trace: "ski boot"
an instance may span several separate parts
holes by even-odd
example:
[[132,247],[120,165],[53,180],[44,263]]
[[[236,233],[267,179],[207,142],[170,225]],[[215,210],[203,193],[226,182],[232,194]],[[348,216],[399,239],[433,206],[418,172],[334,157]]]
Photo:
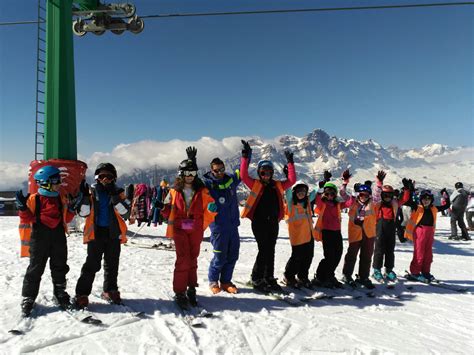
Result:
[[21,311],[22,317],[28,317],[30,316],[33,309],[35,303],[35,299],[31,297],[25,297],[22,299],[21,306]]
[[237,288],[232,282],[227,282],[229,283],[221,283],[221,289],[228,293],[234,294],[238,293],[238,289]]
[[298,283],[295,277],[286,277],[284,274],[282,282],[288,287],[292,288],[296,288],[298,289],[300,288]]
[[76,295],[73,299],[72,304],[72,308],[76,309],[77,310],[81,310],[87,308],[89,303],[88,296],[86,295]]
[[216,294],[220,292],[221,291],[221,287],[219,287],[219,283],[217,282],[210,282],[209,285],[210,291],[214,294]]
[[252,280],[251,282],[254,289],[263,293],[267,293],[271,292],[271,290],[265,279],[259,279],[257,280]]
[[175,293],[174,299],[177,305],[183,310],[189,310],[189,304],[188,299],[185,292]]
[[395,272],[392,270],[391,270],[387,272],[385,276],[387,280],[391,282],[395,282],[397,280],[397,276]]
[[372,276],[375,280],[379,282],[383,282],[383,276],[381,272],[381,269],[374,268],[373,270],[373,274]]
[[365,288],[370,290],[375,288],[375,287],[372,282],[369,278],[364,278],[366,279],[357,278],[355,282],[361,286]]
[[278,284],[277,279],[277,278],[272,277],[265,280],[271,292],[273,292],[282,293],[283,291],[282,287]]
[[190,305],[193,307],[197,307],[198,305],[197,299],[196,296],[196,288],[194,287],[188,287],[187,291],[186,292],[186,296]]
[[426,273],[422,273],[422,276],[426,279],[428,283],[430,283],[436,280],[434,276],[430,273],[428,272]]
[[68,293],[66,291],[66,283],[61,283],[63,284],[54,284],[54,300],[55,302],[61,309],[66,310],[71,308],[70,297]]
[[354,288],[357,287],[357,286],[352,276],[348,275],[343,275],[343,276],[341,280],[344,284],[349,285],[349,286]]
[[307,278],[305,279],[297,279],[297,282],[299,286],[299,288],[304,288],[312,290],[314,289],[312,282],[308,279]]
[[409,279],[420,282],[428,284],[429,282],[427,278],[421,273],[417,274],[409,274],[407,275],[408,279]]
[[315,287],[322,287],[322,282],[315,276],[311,281],[312,286]]
[[332,285],[333,283],[333,288],[343,288],[343,284],[339,281],[338,281],[336,277],[333,276],[331,279]]
[[107,301],[108,303],[113,304],[120,305],[122,302],[120,294],[121,293],[117,290],[113,290],[115,291],[106,291],[102,292],[101,297],[103,299]]

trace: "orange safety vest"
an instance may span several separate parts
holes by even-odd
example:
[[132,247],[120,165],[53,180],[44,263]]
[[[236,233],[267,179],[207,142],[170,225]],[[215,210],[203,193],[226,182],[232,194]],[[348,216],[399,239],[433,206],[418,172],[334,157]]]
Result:
[[[29,248],[30,250],[30,244],[32,229],[34,223],[19,223],[19,232],[21,244],[20,257],[29,257],[30,255]],[[67,223],[66,224],[68,209],[68,205],[66,197],[60,195],[62,210],[62,220],[65,232],[66,233],[68,232]],[[27,201],[27,207],[33,215],[39,218],[36,209],[36,197],[39,193],[35,193],[30,195]]]
[[[254,183],[249,195],[245,203],[244,208],[241,214],[242,219],[248,217],[254,206],[254,205],[258,197],[261,193],[263,186],[262,182],[259,180],[254,180]],[[281,181],[274,181],[277,188],[279,202],[280,204],[280,211],[284,211],[283,200],[283,196],[284,192]],[[282,217],[283,217],[283,213],[280,213]]]
[[[376,211],[372,201],[365,206],[365,215],[364,220],[362,226],[366,236],[369,238],[374,238],[376,235]],[[362,240],[362,228],[358,225],[355,224],[356,215],[359,204],[357,201],[350,207],[348,215],[349,217],[348,233],[349,239],[349,243],[356,242]]]
[[309,201],[306,209],[298,202],[295,206],[292,202],[291,205],[285,204],[285,219],[288,225],[290,244],[293,246],[304,244],[309,242],[311,238],[315,238],[314,230],[312,227],[312,216],[311,207]]
[[[208,188],[202,188],[201,190],[195,193],[193,197],[193,202],[196,198],[197,194],[201,194],[202,201],[203,217],[203,231],[213,222],[217,212],[212,212],[207,209],[208,204],[214,201],[209,192]],[[171,197],[170,208],[170,213],[168,218],[166,234],[167,237],[172,238],[174,237],[174,222],[176,218],[176,197],[179,193],[174,189],[170,189],[169,193]]]
[[[95,227],[94,229],[95,216],[93,200],[92,196],[90,196],[90,205],[91,209],[90,214],[86,217],[85,222],[83,238],[83,243],[85,244],[95,239]],[[125,221],[115,208],[113,208],[116,217],[119,225],[120,233],[120,243],[122,244],[127,242],[126,231],[127,233],[127,227]],[[120,195],[120,199],[125,199],[125,194],[123,191]]]
[[[406,227],[404,236],[408,239],[413,240],[414,232],[424,213],[425,208],[421,205],[418,205],[417,209],[413,212],[412,213]],[[437,208],[433,206],[432,205],[430,209],[433,215],[433,227],[437,226],[436,225],[437,212],[438,212]]]
[[[318,241],[322,241],[323,218],[324,212],[326,208],[326,203],[325,203],[320,206],[316,204],[315,213],[318,217],[314,228],[315,235],[315,239]],[[341,212],[340,203],[337,203],[338,218],[340,222],[341,220]]]

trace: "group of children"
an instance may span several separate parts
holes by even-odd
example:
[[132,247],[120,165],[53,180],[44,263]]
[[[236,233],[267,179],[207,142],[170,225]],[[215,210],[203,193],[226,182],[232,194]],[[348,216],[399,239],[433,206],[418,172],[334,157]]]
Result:
[[[353,286],[374,287],[369,277],[371,265],[374,279],[396,280],[394,255],[395,238],[401,227],[399,221],[403,204],[411,209],[404,221],[405,229],[403,237],[414,241],[414,251],[410,269],[411,275],[419,281],[428,282],[433,279],[430,270],[437,212],[449,208],[449,196],[444,189],[443,195],[448,201],[444,206],[433,206],[434,198],[430,190],[423,190],[419,195],[419,204],[413,203],[414,181],[402,179],[403,187],[399,196],[392,186],[384,184],[385,171],[378,171],[375,188],[369,181],[354,184],[354,193],[350,196],[346,190],[351,178],[349,170],[344,171],[340,188],[330,180],[332,176],[326,171],[317,191],[312,189],[303,181],[297,181],[292,152],[285,151],[287,162],[286,179],[281,181],[274,179],[274,166],[270,160],[258,161],[256,179],[249,176],[248,168],[251,160],[252,150],[248,142],[242,141],[243,147],[240,168],[227,174],[224,162],[218,158],[212,159],[209,171],[199,178],[196,158],[197,150],[193,147],[186,148],[187,158],[179,164],[178,175],[170,190],[164,182],[152,201],[153,208],[167,221],[166,236],[173,239],[176,250],[176,260],[173,278],[173,289],[177,304],[183,308],[197,305],[197,262],[205,228],[210,227],[213,257],[208,270],[209,288],[213,294],[221,292],[237,293],[238,289],[232,281],[233,271],[239,255],[240,239],[238,229],[241,217],[250,219],[258,250],[251,276],[252,287],[261,292],[282,292],[274,273],[275,246],[279,232],[279,222],[284,219],[287,223],[292,252],[285,268],[283,281],[287,286],[312,288],[318,286],[334,288],[342,286],[334,275],[343,253],[343,239],[341,231],[341,210],[348,209],[348,232],[349,246],[344,259],[342,281]],[[39,188],[38,193],[24,196],[20,190],[17,194],[17,203],[21,220],[22,254],[29,249],[30,261],[24,280],[22,295],[22,313],[27,316],[31,313],[47,259],[50,258],[55,298],[63,309],[72,306],[79,309],[87,307],[95,275],[104,259],[104,281],[102,297],[112,303],[121,303],[117,280],[121,244],[127,241],[125,219],[130,218],[130,211],[136,211],[130,222],[141,219],[136,216],[147,207],[145,201],[139,199],[144,195],[141,187],[131,203],[124,190],[116,186],[117,172],[111,163],[102,163],[95,169],[95,182],[91,187],[83,180],[78,196],[68,200],[58,193],[61,180],[58,169],[51,166],[40,168],[34,176]],[[85,218],[84,241],[87,245],[87,258],[76,286],[76,294],[71,303],[66,291],[67,249],[65,236],[67,225],[75,213]],[[324,256],[317,267],[314,277],[310,281],[309,272],[314,253],[314,240],[322,242]],[[240,215],[237,188],[241,181],[251,190]],[[355,280],[353,276],[358,254],[359,268]]]

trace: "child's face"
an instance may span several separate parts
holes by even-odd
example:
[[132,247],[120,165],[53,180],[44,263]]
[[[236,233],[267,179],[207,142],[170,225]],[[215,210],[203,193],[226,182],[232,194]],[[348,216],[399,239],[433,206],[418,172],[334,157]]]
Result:
[[334,200],[336,196],[335,190],[334,192],[332,189],[326,189],[323,194],[326,199],[330,200]]
[[51,185],[51,190],[55,192],[58,192],[60,189],[61,183],[57,183],[59,184],[55,184]]
[[112,183],[114,180],[114,175],[110,172],[106,170],[100,170],[96,178],[101,184],[106,185]]
[[194,176],[185,176],[184,179],[185,184],[192,184],[194,180]]
[[368,193],[362,192],[358,195],[360,201],[363,203],[367,202],[369,199],[370,195]]
[[428,207],[431,203],[432,201],[430,197],[428,196],[424,196],[421,201],[424,207]]

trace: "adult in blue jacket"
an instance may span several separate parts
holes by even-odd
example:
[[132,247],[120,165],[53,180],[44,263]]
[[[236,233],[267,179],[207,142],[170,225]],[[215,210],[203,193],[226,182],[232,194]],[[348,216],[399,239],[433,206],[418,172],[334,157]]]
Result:
[[204,174],[203,180],[211,195],[214,199],[217,206],[217,214],[213,223],[210,224],[211,234],[211,240],[214,256],[210,263],[208,276],[209,280],[209,286],[212,293],[216,294],[222,290],[231,293],[237,293],[237,288],[232,282],[233,271],[239,255],[240,241],[238,230],[240,223],[240,217],[238,200],[237,195],[237,187],[240,182],[240,174],[238,170],[231,174],[225,172],[225,166],[222,160],[218,158],[214,158],[210,164],[211,171]]

